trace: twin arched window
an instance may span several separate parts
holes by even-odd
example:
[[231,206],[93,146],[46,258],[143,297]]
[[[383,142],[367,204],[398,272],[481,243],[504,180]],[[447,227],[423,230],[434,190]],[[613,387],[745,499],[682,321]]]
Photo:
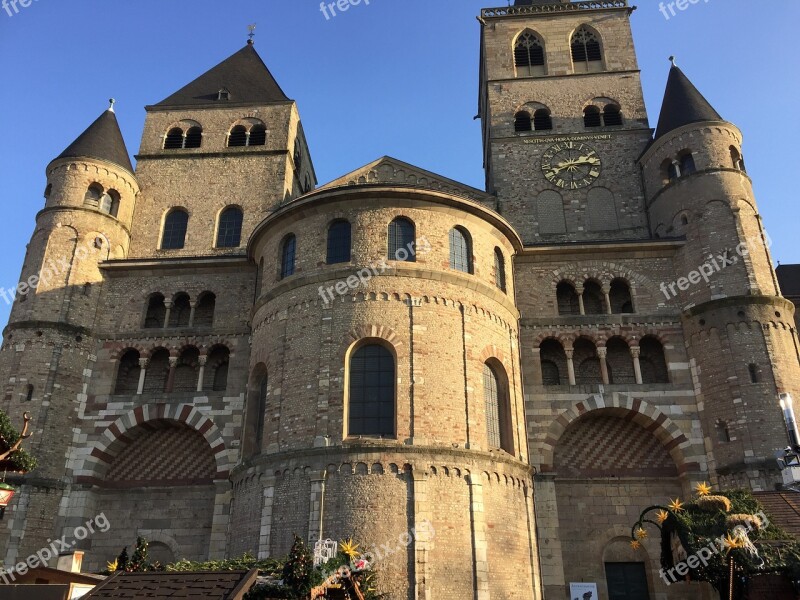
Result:
[[456,227],[451,230],[449,235],[450,249],[450,268],[459,271],[471,274],[473,273],[473,266],[471,238],[467,230],[461,227]]
[[357,349],[350,358],[349,376],[348,435],[357,436],[391,437],[395,436],[395,392],[396,372],[394,355],[382,344],[368,344]]
[[162,235],[161,250],[169,250],[184,249],[186,237],[188,227],[189,215],[185,210],[179,208],[171,211],[166,216]]
[[526,30],[517,38],[514,49],[514,57],[517,76],[523,76],[523,77],[544,75],[546,71],[544,45],[540,37],[530,30]]
[[665,159],[661,166],[661,174],[664,186],[688,175],[695,173],[697,169],[693,153],[688,148],[680,152],[675,159],[670,158]]
[[351,260],[351,241],[352,243],[351,224],[345,220],[336,220],[328,227],[327,252],[327,264],[349,263]]
[[523,110],[516,113],[515,118],[515,132],[521,132],[536,131],[553,130],[553,124],[550,110],[546,108],[540,108],[535,111],[532,116],[527,110]]
[[243,211],[237,207],[227,207],[220,215],[216,246],[219,248],[235,248],[240,246],[243,222]]
[[239,147],[262,146],[266,145],[266,128],[264,124],[259,122],[248,126],[241,124],[234,126],[228,134],[228,147]]
[[602,71],[603,66],[602,51],[599,35],[587,26],[583,25],[574,32],[571,39],[571,50],[574,73],[585,73]]
[[202,144],[203,131],[201,126],[194,125],[185,130],[180,127],[175,127],[169,130],[165,138],[163,146],[165,150],[188,149],[200,148]]
[[84,205],[93,208],[97,209],[116,218],[118,214],[121,199],[120,195],[116,190],[110,189],[106,191],[99,183],[92,183],[87,189],[84,198]]
[[280,280],[292,275],[295,273],[296,259],[296,236],[293,234],[289,234],[284,240],[281,246]]
[[587,128],[619,126],[623,124],[623,119],[620,107],[614,104],[607,104],[602,111],[598,106],[593,105],[587,106],[584,110],[584,126]]
[[410,220],[404,217],[396,217],[390,224],[388,230],[388,260],[415,262],[416,253],[415,251],[416,237],[415,226]]

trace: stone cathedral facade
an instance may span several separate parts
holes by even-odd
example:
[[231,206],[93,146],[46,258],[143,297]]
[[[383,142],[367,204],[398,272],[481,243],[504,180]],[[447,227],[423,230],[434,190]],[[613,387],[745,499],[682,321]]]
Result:
[[519,0],[512,6],[481,11],[479,100],[487,189],[475,189],[387,156],[319,187],[296,102],[285,95],[251,43],[159,104],[149,105],[135,169],[111,108],[47,166],[45,199],[28,246],[16,299],[0,352],[1,407],[15,419],[30,411],[35,436],[29,445],[41,466],[18,481],[21,490],[0,524],[0,547],[9,566],[103,512],[113,531],[80,541],[90,567],[100,568],[140,534],[151,540],[151,553],[162,561],[287,553],[295,533],[309,540],[353,538],[384,549],[380,580],[392,599],[567,599],[570,582],[596,582],[602,598],[701,598],[705,591],[688,585],[666,587],[658,575],[660,547],[652,540],[636,553],[628,545],[630,527],[644,507],[688,494],[697,482],[770,491],[780,480],[773,452],[785,445],[778,393],[800,393],[800,366],[793,305],[781,295],[744,159],[742,133],[719,114],[677,66],[672,67],[656,128],[646,112],[626,0],[583,2]]

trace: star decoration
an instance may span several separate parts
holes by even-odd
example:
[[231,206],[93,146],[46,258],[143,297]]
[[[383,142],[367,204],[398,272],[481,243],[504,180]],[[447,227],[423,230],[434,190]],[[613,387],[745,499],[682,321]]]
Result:
[[728,548],[728,552],[738,548],[744,547],[744,542],[737,535],[727,534],[723,544]]
[[632,549],[635,550],[637,550],[641,548],[641,543],[637,540],[631,540],[630,544]]
[[353,559],[359,556],[358,547],[351,538],[346,541],[342,541],[340,544],[340,550],[344,553],[350,558]]
[[657,521],[660,525],[667,521],[669,517],[669,513],[668,512],[664,510],[660,510],[657,514]]
[[637,529],[635,533],[638,540],[643,540],[647,538],[648,538],[648,532],[643,528],[641,527]]
[[669,508],[674,512],[680,512],[684,510],[683,508],[683,504],[678,497],[674,501],[673,499],[669,505]]
[[111,573],[113,573],[117,571],[119,566],[118,559],[116,559],[112,562],[107,562],[107,570]]
[[698,483],[695,489],[698,496],[702,497],[707,496],[711,494],[711,487],[708,483],[704,482],[705,483]]

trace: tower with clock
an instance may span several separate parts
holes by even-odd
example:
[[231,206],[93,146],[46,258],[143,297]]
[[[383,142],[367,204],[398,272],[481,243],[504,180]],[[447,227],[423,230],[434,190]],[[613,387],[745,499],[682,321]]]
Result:
[[[640,174],[636,162],[652,138],[645,106],[629,18],[633,9],[624,2],[608,2],[608,9],[584,9],[563,1],[564,11],[533,11],[522,9],[538,2],[526,0],[508,9],[506,18],[486,20],[483,30],[480,93],[480,115],[482,119],[487,190],[497,195],[498,210],[513,223],[526,243],[613,239],[640,239],[647,236],[647,222]],[[551,1],[537,4],[559,5]]]

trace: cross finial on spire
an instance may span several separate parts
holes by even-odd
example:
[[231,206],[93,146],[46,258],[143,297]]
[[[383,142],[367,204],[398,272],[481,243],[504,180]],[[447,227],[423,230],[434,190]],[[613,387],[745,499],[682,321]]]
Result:
[[669,59],[673,67],[677,67],[676,57],[674,56],[670,56]]
[[111,112],[115,112],[114,107],[116,101],[114,98],[110,98],[109,101],[110,105],[108,110]]
[[248,38],[248,45],[253,45],[254,43],[255,32],[256,28],[256,24],[255,23],[248,26],[249,33]]

